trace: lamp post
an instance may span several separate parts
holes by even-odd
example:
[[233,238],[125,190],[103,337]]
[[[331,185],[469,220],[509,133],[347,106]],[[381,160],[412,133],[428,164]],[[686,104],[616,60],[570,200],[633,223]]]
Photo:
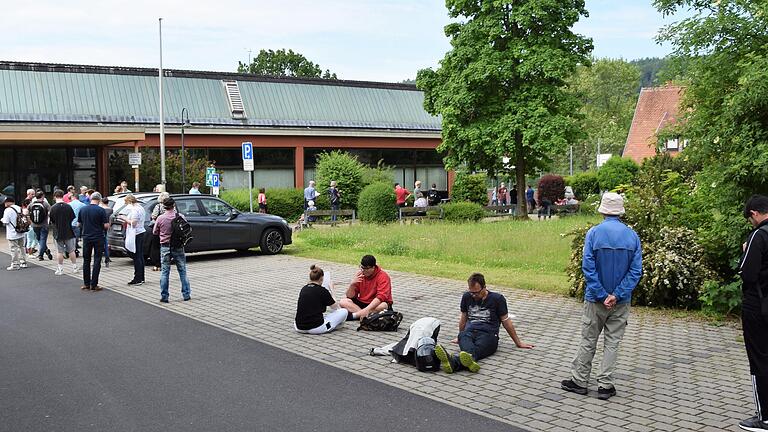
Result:
[[190,127],[191,125],[189,118],[189,113],[188,108],[184,107],[181,112],[181,175],[182,189],[181,193],[186,193],[185,173],[186,167],[184,139],[184,131],[186,127]]

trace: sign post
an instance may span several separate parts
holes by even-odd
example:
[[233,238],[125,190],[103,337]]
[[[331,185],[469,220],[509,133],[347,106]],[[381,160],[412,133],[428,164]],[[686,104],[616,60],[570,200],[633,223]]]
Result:
[[253,146],[251,142],[242,142],[242,148],[243,170],[248,173],[249,187],[249,196],[250,212],[253,213],[253,204],[252,187],[253,189],[252,180],[252,172],[254,171]]

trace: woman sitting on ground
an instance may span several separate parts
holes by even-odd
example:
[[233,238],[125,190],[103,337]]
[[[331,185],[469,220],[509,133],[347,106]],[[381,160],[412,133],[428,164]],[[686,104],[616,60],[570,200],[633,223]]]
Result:
[[[310,282],[301,289],[298,300],[294,328],[298,333],[319,334],[331,332],[343,324],[346,320],[348,314],[347,310],[340,308],[329,291],[323,285],[324,271],[316,265],[311,265],[309,274]],[[323,315],[329,305],[332,310],[330,313]]]

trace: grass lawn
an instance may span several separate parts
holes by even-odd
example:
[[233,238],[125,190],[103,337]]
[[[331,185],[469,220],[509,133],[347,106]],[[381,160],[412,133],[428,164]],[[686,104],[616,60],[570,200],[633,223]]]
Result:
[[364,254],[374,254],[383,268],[464,281],[473,272],[482,272],[489,284],[561,294],[568,294],[568,281],[565,271],[570,255],[571,238],[562,235],[577,227],[601,221],[599,216],[573,216],[549,221],[522,221],[508,220],[489,223],[469,223],[465,224],[439,223],[416,225],[393,224],[384,226],[368,225],[341,226],[329,229],[310,229],[294,234],[294,244],[285,249],[286,254],[356,265]]

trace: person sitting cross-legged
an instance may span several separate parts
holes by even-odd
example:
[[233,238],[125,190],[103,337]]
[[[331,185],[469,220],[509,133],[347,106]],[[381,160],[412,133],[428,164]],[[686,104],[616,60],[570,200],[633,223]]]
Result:
[[[301,289],[297,304],[297,310],[294,323],[294,328],[298,333],[321,334],[331,332],[343,324],[350,313],[337,304],[330,291],[323,286],[324,278],[324,271],[316,265],[311,265],[309,276],[310,282]],[[331,308],[331,312],[324,314],[327,307]]]
[[530,349],[535,346],[521,341],[509,316],[505,297],[501,294],[489,291],[486,287],[484,276],[479,273],[473,273],[468,280],[468,291],[463,294],[460,306],[461,314],[459,320],[459,328],[458,343],[461,351],[457,354],[451,354],[440,344],[435,349],[435,354],[441,364],[441,369],[447,373],[452,373],[463,369],[467,369],[472,372],[477,372],[480,368],[478,361],[495,353],[498,347],[499,337],[499,326],[503,326],[518,348]]
[[346,297],[340,301],[340,305],[350,312],[347,320],[358,319],[362,319],[373,313],[383,311],[391,308],[393,302],[391,290],[391,281],[389,275],[376,264],[376,258],[371,255],[364,255],[361,260],[360,270],[346,292]]

